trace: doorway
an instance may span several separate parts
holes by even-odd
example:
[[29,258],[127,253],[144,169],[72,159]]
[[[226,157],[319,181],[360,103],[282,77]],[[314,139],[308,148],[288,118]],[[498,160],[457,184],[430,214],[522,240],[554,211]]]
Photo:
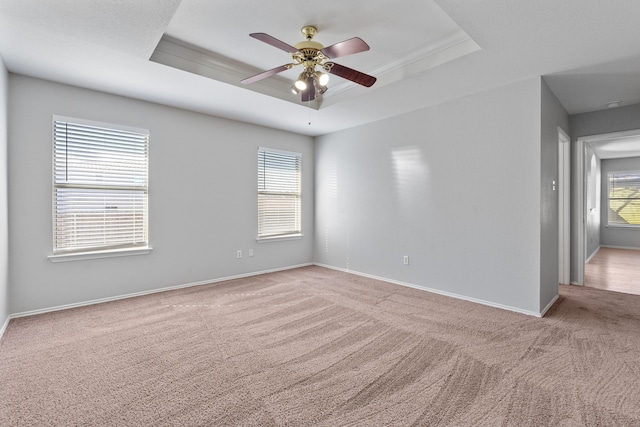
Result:
[[559,222],[558,237],[559,269],[558,267],[559,276],[558,280],[559,284],[570,284],[570,139],[566,133],[560,128],[558,128],[558,214]]
[[[576,278],[574,284],[585,285],[585,267],[589,260],[597,255],[601,246],[601,236],[603,227],[607,227],[608,205],[605,196],[601,197],[602,179],[600,179],[601,167],[601,160],[618,159],[628,157],[640,157],[640,130],[634,130],[578,137],[576,147],[576,161],[577,173],[573,176],[577,177],[577,186],[576,205],[580,211],[573,214],[573,219],[579,222],[579,226],[573,229],[577,231],[577,253],[573,256],[577,259]],[[603,246],[608,246],[607,242],[603,242]]]

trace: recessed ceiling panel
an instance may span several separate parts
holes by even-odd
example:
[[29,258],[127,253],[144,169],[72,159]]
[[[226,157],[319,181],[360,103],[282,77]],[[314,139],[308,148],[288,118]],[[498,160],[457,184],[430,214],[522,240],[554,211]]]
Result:
[[[340,58],[338,63],[377,77],[379,81],[370,89],[366,89],[333,75],[322,101],[325,107],[345,97],[354,97],[366,90],[373,90],[478,50],[478,45],[432,1],[417,2],[404,0],[395,2],[375,1],[355,4],[334,0],[319,2],[289,0],[279,1],[276,9],[268,2],[241,0],[230,2],[212,2],[204,0],[183,0],[151,58],[152,61],[241,87],[241,80],[254,74],[292,62],[289,54],[250,37],[248,32],[264,32],[292,46],[305,39],[299,30],[306,25],[315,25],[319,30],[313,40],[327,46],[355,37],[361,37],[372,50]],[[298,104],[301,99],[291,93],[290,86],[301,71],[298,66],[258,82],[243,87]],[[242,16],[241,24],[228,18]],[[320,108],[319,102],[312,107]]]

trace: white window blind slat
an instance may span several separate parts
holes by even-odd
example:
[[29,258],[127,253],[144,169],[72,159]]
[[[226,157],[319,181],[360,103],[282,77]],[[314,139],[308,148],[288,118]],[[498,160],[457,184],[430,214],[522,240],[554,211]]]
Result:
[[54,254],[114,249],[143,247],[148,245],[148,166],[149,136],[148,131],[133,131],[113,128],[106,125],[76,123],[55,118],[53,125],[53,185]]
[[291,235],[301,234],[301,153],[279,151],[261,147],[258,151],[258,238],[267,238]]

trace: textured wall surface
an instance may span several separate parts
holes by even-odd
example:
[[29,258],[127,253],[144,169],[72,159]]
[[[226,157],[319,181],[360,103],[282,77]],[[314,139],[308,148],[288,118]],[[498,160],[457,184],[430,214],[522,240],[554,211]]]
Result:
[[[11,312],[16,313],[202,281],[313,262],[313,138],[107,94],[11,74],[10,83],[11,108],[9,143],[9,187]],[[51,263],[47,257],[52,251],[51,185],[52,119],[53,114],[150,129],[149,226],[151,254],[147,255],[57,263]],[[259,146],[301,152],[303,161],[303,239],[257,244],[257,150]],[[244,250],[243,259],[236,259],[236,250]],[[247,257],[249,248],[254,248],[254,257]]]
[[562,129],[566,134],[570,134],[568,114],[543,80],[541,86],[541,208],[540,213],[541,235],[540,260],[540,306],[542,310],[558,296],[558,261],[559,257],[558,248],[558,226],[559,222],[558,207],[558,128]]
[[7,128],[8,114],[7,110],[8,100],[8,74],[1,57],[0,60],[0,332],[7,320],[9,314],[8,261],[8,180],[7,171],[8,167],[7,156]]
[[[315,257],[317,262],[334,267],[368,274],[531,313],[538,313],[540,309],[540,138],[540,79],[532,79],[394,118],[317,138],[316,151],[316,224]],[[403,256],[409,256],[409,265],[403,265]]]
[[601,173],[600,164],[600,159],[588,144],[585,149],[586,153],[585,159],[586,161],[586,181],[585,190],[587,207],[586,218],[586,234],[585,238],[587,259],[596,253],[600,245],[600,226],[601,222],[600,213],[600,190],[599,185]]

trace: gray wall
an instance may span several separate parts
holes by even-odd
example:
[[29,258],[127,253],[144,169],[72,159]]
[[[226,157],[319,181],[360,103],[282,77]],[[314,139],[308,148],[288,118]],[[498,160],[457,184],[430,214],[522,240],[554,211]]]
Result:
[[[540,312],[541,191],[540,78],[535,78],[375,123],[319,137],[316,141],[316,222],[315,259],[321,264],[389,279],[535,314]],[[410,256],[410,265],[403,265],[403,255]]]
[[571,169],[572,182],[571,187],[571,279],[574,283],[577,279],[579,256],[577,249],[578,243],[578,235],[582,222],[582,207],[578,206],[578,181],[583,178],[578,176],[577,165],[577,141],[580,137],[603,134],[621,131],[640,129],[640,104],[588,113],[570,115],[570,121],[572,142],[571,153],[572,162]]
[[558,261],[559,257],[558,244],[559,223],[558,206],[558,185],[554,187],[553,182],[558,183],[558,128],[562,129],[566,134],[570,136],[569,117],[566,111],[544,81],[542,79],[541,86],[541,199],[540,222],[541,229],[540,264],[540,306],[542,310],[551,303],[558,294]]
[[601,215],[602,219],[601,226],[601,234],[600,241],[601,245],[610,246],[640,249],[640,229],[636,228],[623,228],[607,227],[608,209],[608,199],[607,195],[608,183],[608,179],[607,175],[609,172],[622,171],[640,171],[640,157],[629,157],[631,158],[609,159],[603,159],[601,162],[602,175],[601,180]]
[[601,174],[600,159],[590,145],[586,143],[585,150],[585,160],[586,164],[585,168],[586,176],[585,191],[586,197],[585,202],[587,207],[586,218],[586,259],[588,259],[596,253],[600,245],[600,227],[601,223],[600,212],[600,178]]
[[7,128],[8,114],[7,110],[8,102],[8,83],[9,79],[7,70],[1,57],[0,60],[0,334],[10,312],[9,307],[8,268],[8,183],[7,169],[8,167],[7,156],[7,137],[8,133]]
[[[65,305],[173,286],[313,262],[313,189],[314,163],[312,138],[131,99],[11,74],[9,81],[10,98],[9,131],[9,201],[10,310],[14,313]],[[53,114],[150,129],[150,163],[149,222],[151,254],[146,255],[57,263],[51,263],[46,257],[52,253],[51,123]],[[303,158],[303,239],[270,243],[256,244],[257,220],[257,146],[302,152]],[[242,260],[235,257],[238,248],[245,252]],[[247,253],[249,248],[254,248],[255,256],[250,258]]]

